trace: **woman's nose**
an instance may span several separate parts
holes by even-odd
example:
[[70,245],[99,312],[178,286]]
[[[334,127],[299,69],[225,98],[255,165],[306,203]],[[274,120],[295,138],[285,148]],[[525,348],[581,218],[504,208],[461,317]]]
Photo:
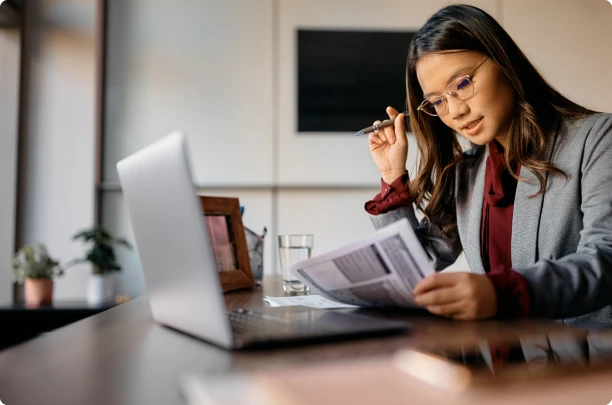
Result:
[[451,96],[447,96],[446,99],[447,105],[451,118],[456,119],[461,117],[469,112],[469,108],[468,104],[464,101],[459,100]]

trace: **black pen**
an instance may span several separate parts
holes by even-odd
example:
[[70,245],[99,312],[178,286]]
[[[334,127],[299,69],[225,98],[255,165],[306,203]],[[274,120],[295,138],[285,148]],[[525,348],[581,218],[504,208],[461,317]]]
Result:
[[[360,136],[368,134],[373,132],[377,130],[378,129],[384,128],[394,124],[395,120],[395,118],[382,122],[363,129],[353,135],[354,136]],[[404,117],[406,117],[408,113],[408,111],[403,112],[404,115],[405,113]]]

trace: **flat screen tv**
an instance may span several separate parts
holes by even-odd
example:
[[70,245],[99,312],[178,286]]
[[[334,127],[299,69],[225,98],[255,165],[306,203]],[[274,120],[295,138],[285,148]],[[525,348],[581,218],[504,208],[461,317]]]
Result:
[[310,29],[298,29],[297,34],[297,60],[298,132],[310,133],[325,132],[355,132],[372,124],[375,120],[388,118],[385,112],[386,106],[394,106],[399,112],[406,110],[405,70],[408,47],[415,32],[392,31],[318,30]]

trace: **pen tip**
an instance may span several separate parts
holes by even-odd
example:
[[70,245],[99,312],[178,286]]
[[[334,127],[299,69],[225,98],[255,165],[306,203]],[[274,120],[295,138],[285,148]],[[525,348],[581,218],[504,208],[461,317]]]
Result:
[[360,131],[356,133],[352,136],[359,136],[364,135],[366,134],[362,131]]

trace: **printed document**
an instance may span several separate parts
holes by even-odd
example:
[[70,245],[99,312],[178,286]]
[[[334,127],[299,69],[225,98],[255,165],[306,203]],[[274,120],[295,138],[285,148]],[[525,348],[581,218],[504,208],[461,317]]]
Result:
[[352,308],[357,306],[342,303],[328,299],[320,295],[306,295],[302,296],[276,297],[265,296],[264,300],[273,307],[288,306],[304,306],[321,309],[348,308]]
[[413,289],[419,281],[435,272],[427,255],[416,236],[407,219],[403,218],[350,245],[292,264],[291,270],[299,280],[322,296],[331,300],[358,306],[388,306],[409,308],[418,306],[414,300]]

